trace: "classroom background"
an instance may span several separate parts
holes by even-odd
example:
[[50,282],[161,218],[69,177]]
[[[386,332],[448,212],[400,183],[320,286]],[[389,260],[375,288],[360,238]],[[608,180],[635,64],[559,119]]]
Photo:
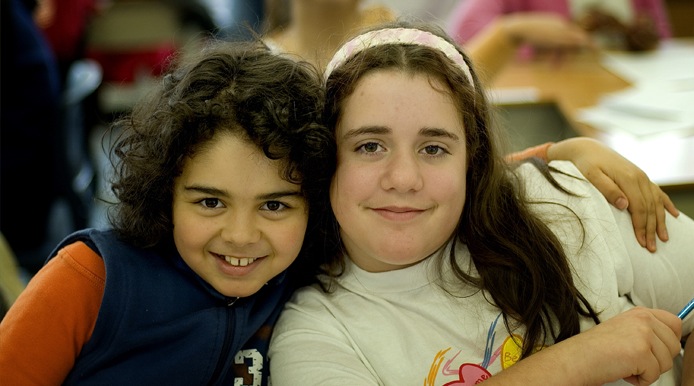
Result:
[[[280,0],[2,0],[2,126],[0,130],[3,172],[0,181],[2,223],[0,229],[6,240],[0,240],[0,255],[15,255],[26,278],[39,268],[57,242],[74,230],[87,226],[106,227],[106,203],[112,199],[107,181],[109,166],[107,127],[114,117],[126,112],[160,77],[170,56],[195,50],[209,37],[236,40],[248,39],[263,32],[269,5]],[[512,61],[494,82],[491,95],[498,108],[498,121],[507,128],[514,150],[580,135],[601,139],[640,167],[667,192],[681,211],[694,217],[694,114],[691,110],[694,90],[694,2],[690,0],[664,0],[673,36],[650,53],[610,53],[553,67],[546,62]],[[447,25],[452,10],[464,0],[363,0],[361,6],[385,6],[397,14]],[[32,44],[32,54],[50,52],[55,62],[55,74],[40,73],[39,83],[44,89],[52,78],[60,85],[47,90],[32,89],[29,71],[43,71],[44,55],[25,56],[29,51],[21,47],[20,43]],[[10,119],[17,110],[33,121],[53,119],[51,133],[34,132]],[[14,13],[20,5],[33,10],[22,18]],[[21,161],[9,161],[9,155],[18,153],[24,157]],[[3,265],[0,271],[11,272],[15,267]],[[677,83],[677,94],[669,84]]]

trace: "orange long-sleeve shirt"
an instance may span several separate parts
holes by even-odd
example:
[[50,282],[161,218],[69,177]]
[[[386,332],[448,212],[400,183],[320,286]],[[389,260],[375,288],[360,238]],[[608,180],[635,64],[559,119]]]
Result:
[[83,242],[77,242],[64,248],[35,275],[0,323],[0,385],[52,385],[61,384],[74,365],[76,358],[92,333],[100,307],[105,287],[105,270],[103,260]]

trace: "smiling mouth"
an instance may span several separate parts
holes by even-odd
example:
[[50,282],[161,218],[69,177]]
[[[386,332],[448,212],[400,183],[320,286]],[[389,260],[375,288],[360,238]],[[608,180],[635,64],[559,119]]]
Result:
[[386,208],[377,208],[377,210],[390,211],[390,212],[399,213],[419,212],[423,211],[419,209],[409,208],[392,208],[388,207]]
[[383,208],[374,208],[373,210],[381,216],[385,218],[390,220],[403,221],[411,220],[419,215],[425,211],[423,210],[411,208],[403,208],[385,207]]
[[247,266],[251,264],[257,260],[261,259],[261,257],[245,258],[237,258],[229,256],[222,255],[218,255],[222,258],[229,264],[233,266],[239,267],[243,267]]

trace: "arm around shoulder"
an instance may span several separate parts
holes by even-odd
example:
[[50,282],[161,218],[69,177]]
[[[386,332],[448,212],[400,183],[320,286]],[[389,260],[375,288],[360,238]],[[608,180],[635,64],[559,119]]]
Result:
[[626,209],[631,215],[634,233],[640,245],[653,253],[656,249],[656,237],[665,242],[669,237],[665,220],[666,211],[674,216],[680,215],[667,194],[663,192],[658,185],[650,181],[649,177],[639,168],[631,162],[604,144],[594,139],[583,137],[577,137],[558,142],[547,149],[547,156],[549,160],[570,160],[593,185],[600,191],[613,206],[621,210]]

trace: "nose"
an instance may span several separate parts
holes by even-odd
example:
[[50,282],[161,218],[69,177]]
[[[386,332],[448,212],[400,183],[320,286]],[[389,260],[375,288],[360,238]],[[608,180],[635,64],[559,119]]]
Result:
[[399,152],[391,155],[387,161],[386,169],[381,182],[382,188],[386,190],[394,190],[402,193],[421,190],[423,186],[423,177],[420,165],[417,158],[417,155],[405,152]]
[[221,231],[221,236],[224,240],[237,246],[242,246],[252,244],[259,241],[261,236],[261,232],[258,224],[258,220],[254,214],[246,211],[236,210],[231,210],[225,218],[224,218]]

